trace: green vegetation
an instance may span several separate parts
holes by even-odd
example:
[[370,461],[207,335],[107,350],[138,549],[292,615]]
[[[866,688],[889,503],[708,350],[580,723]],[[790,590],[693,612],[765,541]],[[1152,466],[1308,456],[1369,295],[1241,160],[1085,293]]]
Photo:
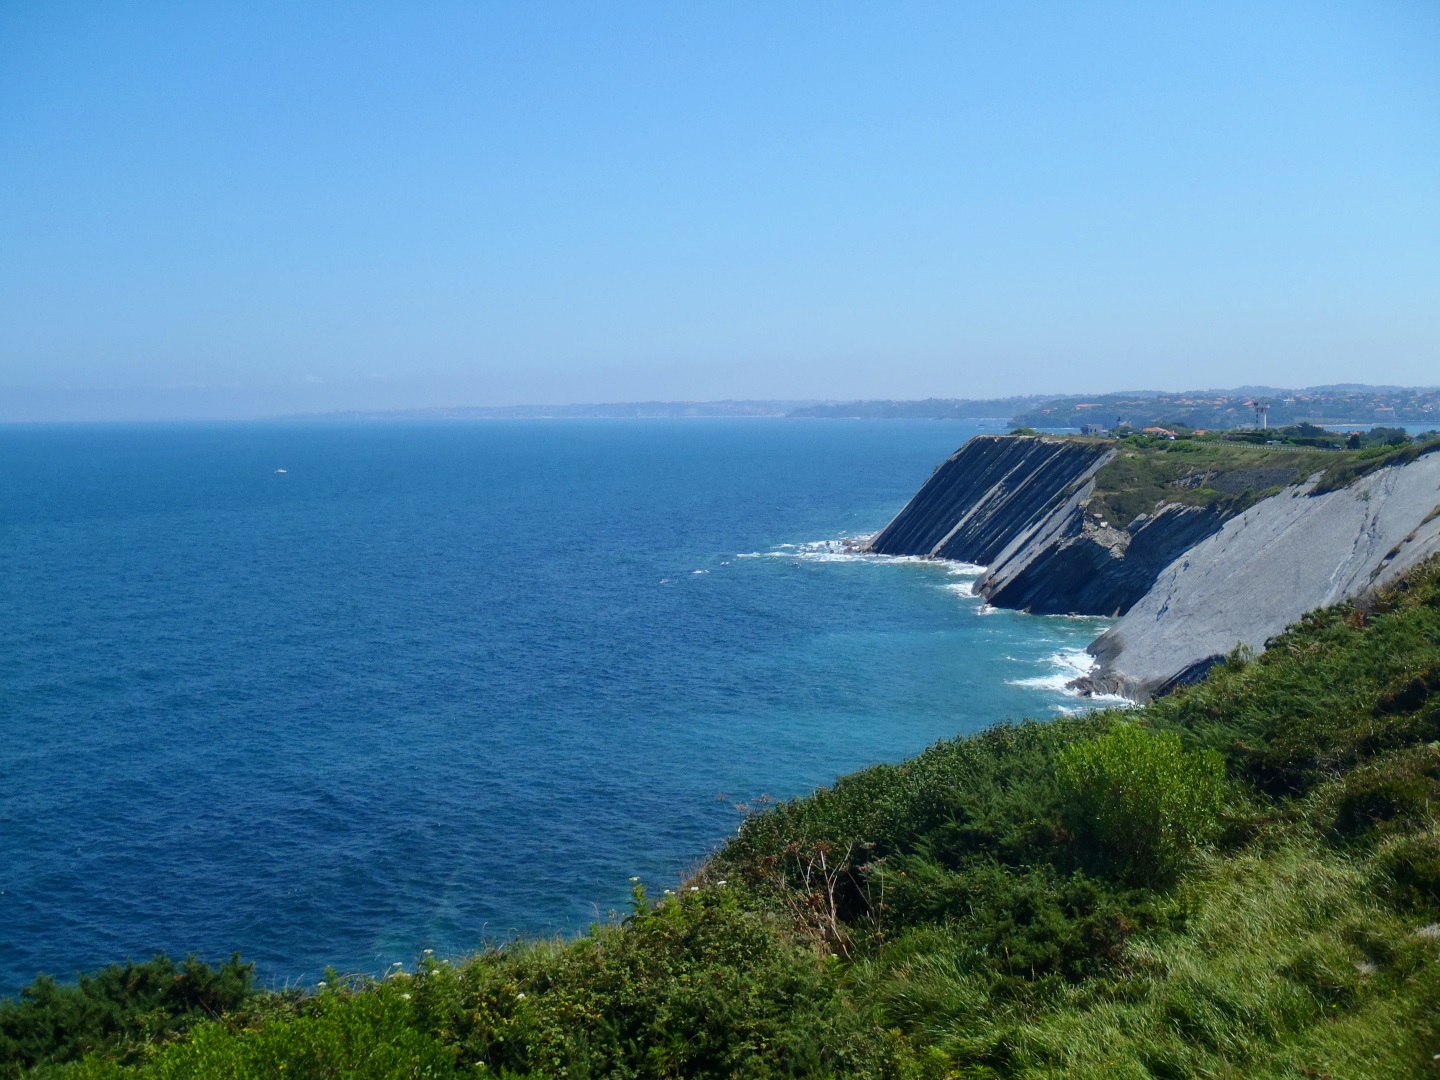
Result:
[[19,999],[0,1001],[0,1077],[17,1076],[28,1065],[74,1060],[93,1050],[125,1061],[137,1059],[142,1047],[175,1038],[202,1020],[237,1012],[257,998],[253,985],[253,965],[241,964],[238,954],[216,968],[190,957],[179,966],[163,955],[148,963],[112,965],[66,986],[44,977],[27,987]]
[[1117,455],[1096,474],[1096,487],[1087,509],[1092,517],[1122,528],[1166,502],[1213,508],[1224,517],[1238,513],[1282,488],[1320,473],[1316,493],[1337,489],[1385,465],[1400,464],[1440,448],[1440,439],[1412,442],[1395,428],[1380,436],[1368,435],[1356,440],[1356,448],[1349,448],[1346,438],[1305,424],[1289,429],[1169,438],[1141,433],[1116,439]]
[[1315,489],[1317,493],[1342,488],[1363,476],[1385,466],[1404,464],[1426,454],[1440,450],[1440,439],[1429,438],[1415,442],[1373,444],[1330,464],[1322,475]]
[[1174,878],[1195,846],[1212,838],[1224,796],[1224,763],[1215,751],[1189,752],[1174,732],[1156,733],[1140,727],[1124,726],[1101,737],[1067,747],[1059,756],[1057,776],[1060,783],[1062,816],[1098,850],[1113,853],[1115,870],[1142,883],[1162,884]]
[[1201,683],[1144,707],[1006,725],[842,778],[831,788],[756,813],[695,878],[654,903],[636,883],[633,911],[574,940],[519,943],[450,963],[429,959],[382,979],[337,979],[306,993],[254,993],[240,964],[221,969],[236,994],[193,1007],[152,993],[162,980],[103,975],[72,990],[47,983],[0,1011],[1,1052],[10,1075],[37,1060],[36,1075],[78,1078],[562,1076],[583,1077],[1390,1077],[1430,1075],[1440,1036],[1440,563],[1433,562],[1384,592],[1309,615],[1257,657],[1238,651]]
[[1271,429],[1304,424],[1357,424],[1382,419],[1404,424],[1433,425],[1440,416],[1440,392],[1434,389],[1336,386],[1296,390],[1187,392],[1134,392],[1044,399],[1011,414],[1013,423],[1045,428],[1074,427],[1089,423],[1115,424],[1122,418],[1137,429],[1153,425],[1175,428],[1234,429],[1250,426],[1256,421],[1256,404],[1265,403]]
[[1131,436],[1117,441],[1117,455],[1096,475],[1096,487],[1088,508],[1091,515],[1121,528],[1166,502],[1215,508],[1224,515],[1236,514],[1279,488],[1301,480],[1329,465],[1330,453],[1322,457],[1311,450],[1250,445],[1227,440],[1181,438],[1173,440],[1143,436]]

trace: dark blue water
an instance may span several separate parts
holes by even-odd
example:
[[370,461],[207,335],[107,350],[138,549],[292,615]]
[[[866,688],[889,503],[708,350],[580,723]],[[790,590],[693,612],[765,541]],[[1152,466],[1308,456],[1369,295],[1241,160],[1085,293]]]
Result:
[[1096,623],[982,612],[962,576],[943,566],[829,556],[804,544],[878,529],[974,427],[947,422],[542,421],[442,424],[0,428],[0,993],[46,971],[62,975],[158,950],[218,957],[238,948],[271,979],[315,979],[325,965],[371,972],[430,947],[447,953],[514,932],[571,931],[624,902],[631,874],[663,888],[735,828],[734,802],[763,793],[792,797],[864,764],[910,756],[938,738],[1062,706],[1056,655],[1085,645]]

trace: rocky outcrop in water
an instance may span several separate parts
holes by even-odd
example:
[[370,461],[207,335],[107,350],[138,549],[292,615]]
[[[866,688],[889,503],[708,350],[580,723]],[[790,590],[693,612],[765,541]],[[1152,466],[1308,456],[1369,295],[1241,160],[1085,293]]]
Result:
[[1292,486],[1237,515],[1164,569],[1151,589],[1089,647],[1101,666],[1078,683],[1079,688],[1144,700],[1195,680],[1239,644],[1257,650],[1301,615],[1383,584],[1440,549],[1440,453],[1429,453],[1405,465],[1381,469],[1338,490],[1313,495],[1314,481]]

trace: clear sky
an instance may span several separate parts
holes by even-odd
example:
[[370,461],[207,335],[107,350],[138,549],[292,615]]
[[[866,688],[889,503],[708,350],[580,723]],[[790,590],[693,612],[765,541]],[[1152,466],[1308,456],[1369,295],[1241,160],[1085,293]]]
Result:
[[0,419],[242,416],[325,409],[669,399],[914,397],[1326,382],[1440,383],[1440,4],[1433,0],[1173,2],[715,3],[99,3],[11,0],[0,6]]

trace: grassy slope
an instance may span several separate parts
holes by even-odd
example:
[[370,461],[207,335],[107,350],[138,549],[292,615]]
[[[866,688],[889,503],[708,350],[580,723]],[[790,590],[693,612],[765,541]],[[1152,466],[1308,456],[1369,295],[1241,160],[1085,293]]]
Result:
[[1088,509],[1091,514],[1121,528],[1165,502],[1217,507],[1225,516],[1239,512],[1287,484],[1300,482],[1317,472],[1321,473],[1316,493],[1342,487],[1382,466],[1405,463],[1424,453],[1440,450],[1440,442],[1418,443],[1401,447],[1377,446],[1354,450],[1309,450],[1292,446],[1269,446],[1217,439],[1176,439],[1134,436],[1118,441],[1116,457],[1099,471]]
[[[904,764],[871,768],[753,818],[695,879],[656,905],[637,892],[634,914],[574,942],[538,942],[417,968],[381,981],[338,981],[311,995],[258,995],[216,1020],[141,1020],[64,1041],[98,1048],[87,1060],[38,1070],[72,1077],[360,1077],[534,1074],[582,1076],[1186,1076],[1385,1077],[1429,1074],[1440,1039],[1440,569],[1433,563],[1383,595],[1310,615],[1257,658],[1237,656],[1196,687],[1132,712],[1111,711],[1009,726],[938,745]],[[7,1038],[29,1021],[33,1057],[50,1014],[35,1002],[0,1008],[0,1059],[19,1060]]]

